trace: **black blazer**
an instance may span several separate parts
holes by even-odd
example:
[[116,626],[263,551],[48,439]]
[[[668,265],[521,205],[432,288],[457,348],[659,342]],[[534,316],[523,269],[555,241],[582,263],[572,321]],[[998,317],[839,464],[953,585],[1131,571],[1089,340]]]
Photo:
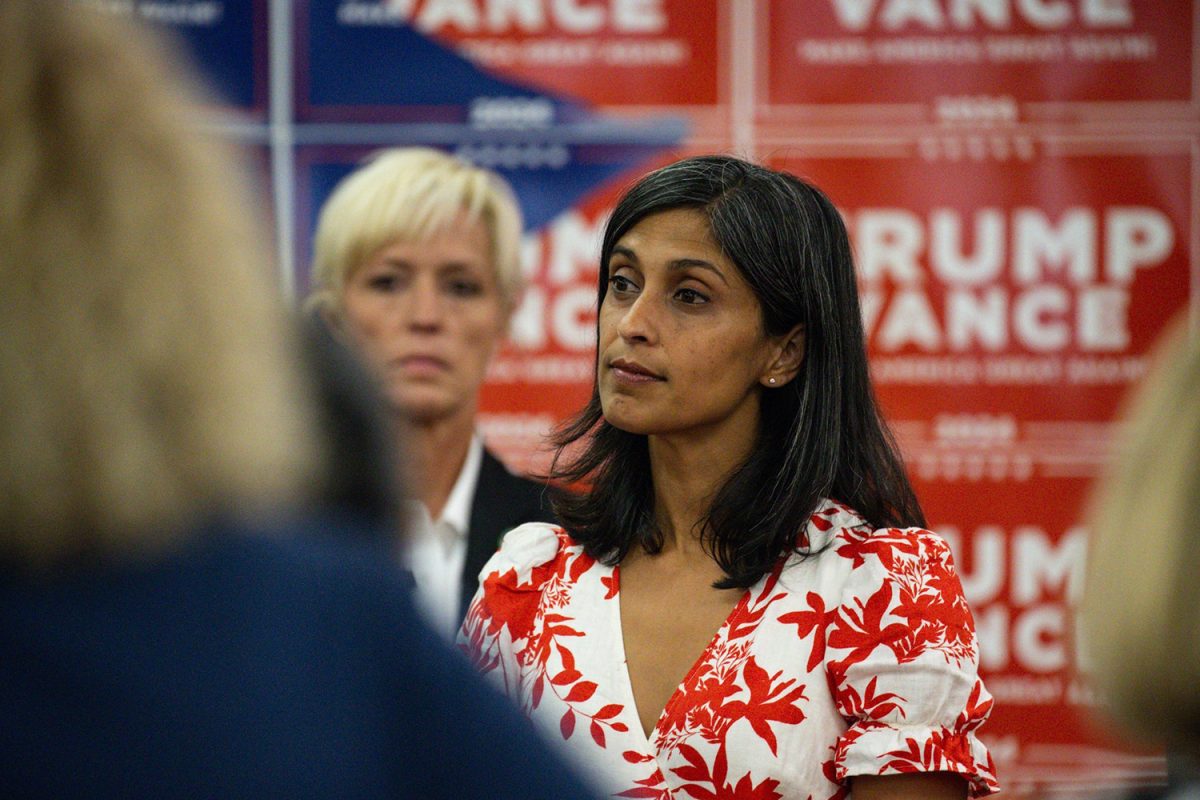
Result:
[[459,610],[460,623],[479,586],[478,576],[487,561],[497,550],[503,534],[522,523],[534,521],[555,522],[544,484],[514,475],[485,448],[483,454],[470,517]]

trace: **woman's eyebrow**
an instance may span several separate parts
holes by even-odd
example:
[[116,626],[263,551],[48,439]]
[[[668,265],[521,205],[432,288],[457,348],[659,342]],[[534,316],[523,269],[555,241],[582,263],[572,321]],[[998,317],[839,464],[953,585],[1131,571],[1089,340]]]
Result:
[[[693,268],[703,269],[712,272],[724,283],[728,286],[728,281],[723,272],[714,264],[706,260],[694,258],[680,258],[668,262],[668,270],[677,271]],[[609,257],[619,255],[636,264],[640,263],[638,256],[631,248],[623,245],[615,245]]]
[[673,271],[683,270],[691,268],[703,269],[711,272],[717,276],[722,282],[728,285],[728,281],[721,269],[712,263],[702,259],[685,258],[669,261],[668,268]]
[[610,256],[613,255],[620,255],[636,263],[639,259],[634,251],[626,246],[620,245],[619,244],[614,246]]

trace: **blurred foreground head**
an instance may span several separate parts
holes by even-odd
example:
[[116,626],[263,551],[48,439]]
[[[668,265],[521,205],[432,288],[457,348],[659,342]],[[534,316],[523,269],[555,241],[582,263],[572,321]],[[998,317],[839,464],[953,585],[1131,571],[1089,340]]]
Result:
[[1132,731],[1151,741],[1171,745],[1179,752],[1200,755],[1200,344],[1179,324],[1160,348],[1155,370],[1137,394],[1110,476],[1102,483],[1091,511],[1092,539],[1084,618],[1086,641],[1095,675],[1112,713]]
[[198,133],[197,95],[169,50],[143,32],[108,16],[52,0],[0,1],[0,560],[18,564],[46,564],[72,555],[162,549],[202,516],[259,510],[299,500],[318,463],[306,390],[286,318],[238,171],[222,147]]

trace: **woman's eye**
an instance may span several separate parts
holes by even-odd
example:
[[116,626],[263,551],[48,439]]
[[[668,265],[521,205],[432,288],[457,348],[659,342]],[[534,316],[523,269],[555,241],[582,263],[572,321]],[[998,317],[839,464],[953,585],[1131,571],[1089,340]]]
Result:
[[620,275],[615,275],[609,278],[609,284],[612,290],[619,294],[624,294],[636,290],[636,286],[631,280],[624,276]]
[[367,282],[368,287],[374,290],[386,292],[395,290],[399,284],[396,275],[386,274],[380,274],[369,278]]
[[682,288],[676,291],[676,298],[687,304],[694,305],[703,304],[709,302],[709,298],[703,294],[693,289],[687,288]]
[[483,286],[479,282],[467,280],[452,280],[447,285],[447,289],[450,294],[456,297],[465,298],[479,296],[483,291]]

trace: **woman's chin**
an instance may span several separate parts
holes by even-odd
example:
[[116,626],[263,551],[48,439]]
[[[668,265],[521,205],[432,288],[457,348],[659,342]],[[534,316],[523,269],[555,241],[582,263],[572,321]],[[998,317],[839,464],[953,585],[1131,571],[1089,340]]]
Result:
[[419,425],[431,424],[453,416],[462,408],[463,404],[459,399],[439,393],[422,391],[418,392],[407,391],[398,393],[389,393],[389,406],[396,415],[408,422]]
[[622,414],[617,413],[613,414],[605,414],[604,419],[608,424],[617,429],[627,433],[639,435],[648,435],[657,432],[657,426],[646,420]]

